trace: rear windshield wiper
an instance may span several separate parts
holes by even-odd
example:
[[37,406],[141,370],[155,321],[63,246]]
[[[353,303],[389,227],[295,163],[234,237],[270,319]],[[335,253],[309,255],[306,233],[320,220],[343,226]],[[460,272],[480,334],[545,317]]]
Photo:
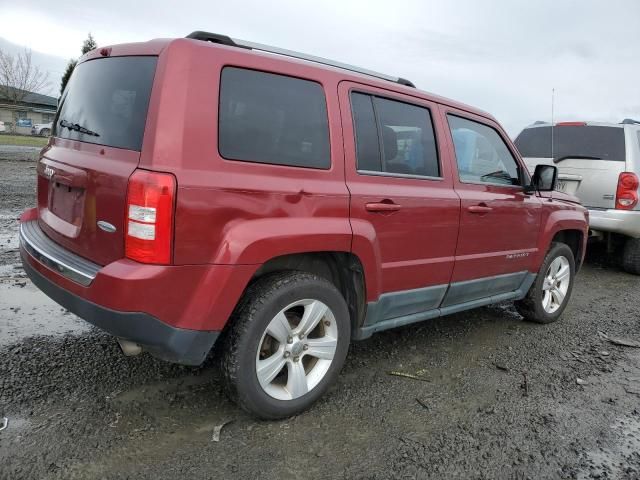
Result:
[[602,160],[602,157],[583,155],[567,155],[560,157],[552,159],[554,163],[558,163],[564,160],[569,159],[583,159],[598,160]]
[[77,131],[83,134],[99,137],[99,134],[80,125],[76,123],[72,123],[67,121],[63,119],[64,120],[60,120],[59,124],[64,128]]

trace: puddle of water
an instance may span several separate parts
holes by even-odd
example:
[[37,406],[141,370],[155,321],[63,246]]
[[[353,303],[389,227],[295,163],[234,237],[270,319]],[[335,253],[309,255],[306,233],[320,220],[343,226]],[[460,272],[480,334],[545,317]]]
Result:
[[636,417],[625,417],[617,420],[611,428],[615,430],[618,438],[614,445],[596,450],[587,453],[587,460],[592,467],[589,472],[582,472],[576,477],[580,480],[585,480],[591,478],[622,478],[626,475],[625,471],[629,463],[629,459],[640,452],[640,418]]
[[[69,313],[41,292],[27,279],[14,280],[0,283],[0,346],[18,342],[23,338],[36,335],[60,335],[70,333],[80,333],[89,330],[89,325],[74,315]],[[16,282],[22,283],[27,282],[22,288]]]

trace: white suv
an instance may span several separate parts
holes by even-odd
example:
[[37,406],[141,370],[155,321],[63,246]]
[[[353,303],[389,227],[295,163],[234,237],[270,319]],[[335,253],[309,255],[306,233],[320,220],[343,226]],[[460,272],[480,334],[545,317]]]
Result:
[[640,274],[640,204],[638,195],[640,172],[640,122],[626,118],[621,124],[586,122],[567,122],[552,124],[540,122],[525,128],[516,138],[515,143],[524,158],[528,168],[532,173],[537,164],[549,164],[558,166],[558,190],[576,195],[589,210],[592,234],[607,241],[611,251],[616,245],[623,245],[623,266],[627,272]]

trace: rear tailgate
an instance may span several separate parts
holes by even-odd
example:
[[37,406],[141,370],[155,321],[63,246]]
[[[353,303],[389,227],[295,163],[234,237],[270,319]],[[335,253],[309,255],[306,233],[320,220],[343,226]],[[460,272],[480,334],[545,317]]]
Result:
[[48,236],[69,250],[96,263],[104,265],[124,256],[124,221],[128,179],[138,165],[157,57],[153,56],[126,56],[90,60],[77,65],[61,100],[59,112],[54,124],[51,144],[44,152],[38,165],[38,199],[39,225]]
[[606,209],[615,208],[615,198],[619,175],[626,170],[626,159],[624,129],[620,126],[578,125],[563,126],[561,123],[554,128],[553,151],[553,158],[551,158],[551,126],[526,128],[518,137],[515,142],[524,158],[530,172],[534,171],[537,164],[554,165],[558,167],[558,190],[577,196],[586,207]]

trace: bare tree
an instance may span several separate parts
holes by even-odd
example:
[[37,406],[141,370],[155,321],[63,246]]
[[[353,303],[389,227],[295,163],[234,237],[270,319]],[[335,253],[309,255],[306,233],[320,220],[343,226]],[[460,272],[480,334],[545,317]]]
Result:
[[30,93],[40,93],[49,87],[48,72],[43,71],[32,63],[32,52],[26,49],[21,53],[14,56],[0,49],[0,98],[16,107]]
[[22,52],[15,56],[0,50],[0,94],[5,98],[14,102],[21,102],[29,92],[39,93],[45,90],[49,87],[49,83],[48,72],[43,71],[32,63],[32,52],[26,49]]

